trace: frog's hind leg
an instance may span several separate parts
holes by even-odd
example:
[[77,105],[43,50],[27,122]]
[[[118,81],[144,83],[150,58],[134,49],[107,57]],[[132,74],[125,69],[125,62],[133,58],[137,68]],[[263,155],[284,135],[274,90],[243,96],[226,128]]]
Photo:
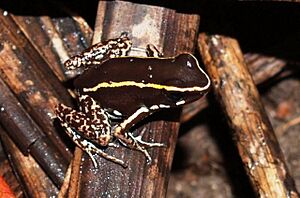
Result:
[[57,110],[56,108],[57,115],[62,121],[67,123],[70,127],[74,128],[77,132],[85,138],[98,144],[101,146],[110,146],[109,144],[112,138],[111,133],[111,128],[108,117],[105,112],[96,101],[87,95],[83,95],[79,97],[79,101],[80,111],[75,110],[62,104],[58,105]]
[[73,70],[77,68],[80,68],[87,69],[91,66],[92,66],[103,63],[105,61],[111,58],[126,56],[128,56],[127,55],[131,48],[132,44],[131,40],[127,37],[127,34],[121,34],[121,36],[117,38],[111,39],[108,40],[101,43],[98,43],[93,45],[85,50],[79,54],[74,56],[69,59],[64,63],[65,67],[69,70]]
[[76,129],[76,125],[74,125],[74,122],[70,122],[71,119],[72,121],[72,113],[76,112],[75,110],[62,104],[59,104],[56,110],[56,114],[61,123],[69,137],[72,139],[74,143],[88,154],[92,160],[94,166],[97,167],[97,163],[94,157],[93,158],[93,153],[96,153],[108,160],[112,161],[123,166],[123,167],[127,167],[124,161],[110,155],[109,155],[99,148],[93,143],[87,139],[81,136]]
[[97,143],[102,146],[107,146],[110,140],[111,135],[110,134],[110,128],[105,125],[105,121],[103,124],[103,120],[98,121],[94,121],[94,118],[84,112],[75,110],[62,104],[59,104],[56,109],[56,114],[62,123],[67,123],[68,126],[71,127],[77,131],[80,135],[89,140]]

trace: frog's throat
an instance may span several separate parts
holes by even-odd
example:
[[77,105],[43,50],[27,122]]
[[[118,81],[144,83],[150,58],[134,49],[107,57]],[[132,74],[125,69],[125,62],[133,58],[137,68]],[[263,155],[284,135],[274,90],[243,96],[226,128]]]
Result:
[[93,87],[89,88],[83,88],[83,92],[95,92],[99,89],[104,88],[115,88],[132,86],[140,88],[148,88],[159,89],[163,89],[167,91],[187,92],[199,92],[204,91],[208,89],[210,85],[210,83],[208,83],[204,86],[202,87],[197,86],[189,87],[183,87],[185,88],[173,86],[163,85],[152,83],[144,83],[132,81],[123,81],[121,82],[103,82]]

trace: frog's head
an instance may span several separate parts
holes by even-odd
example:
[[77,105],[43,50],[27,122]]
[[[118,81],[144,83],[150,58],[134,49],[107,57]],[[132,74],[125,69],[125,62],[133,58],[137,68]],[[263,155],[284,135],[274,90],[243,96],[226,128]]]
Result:
[[169,86],[169,90],[164,91],[164,95],[170,100],[170,103],[176,104],[176,106],[182,105],[196,100],[203,96],[208,92],[211,82],[207,74],[203,71],[199,65],[198,61],[193,55],[189,54],[179,54],[173,61],[173,69],[171,69],[168,76],[163,83],[164,84]]

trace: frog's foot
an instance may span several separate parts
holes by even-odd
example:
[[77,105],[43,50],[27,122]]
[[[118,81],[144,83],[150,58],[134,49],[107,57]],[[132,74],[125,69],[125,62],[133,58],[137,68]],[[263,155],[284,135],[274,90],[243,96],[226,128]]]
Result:
[[88,154],[92,160],[95,168],[97,168],[97,163],[92,154],[93,153],[91,152],[96,153],[102,157],[106,159],[122,166],[125,168],[127,167],[126,163],[122,160],[108,154],[101,149],[95,146],[93,143],[89,142],[88,141],[89,146],[89,150],[87,151],[85,150]]
[[150,163],[151,163],[152,159],[150,155],[146,149],[145,147],[141,146],[135,138],[131,133],[128,133],[128,135],[133,141],[134,142],[130,145],[128,145],[129,147],[139,151],[143,153],[147,159],[147,162]]
[[145,47],[147,48],[143,48],[133,47],[132,46],[131,51],[141,52],[146,53],[147,57],[163,58],[161,57],[163,57],[163,53],[162,53],[157,49],[155,45],[151,44],[149,44]]
[[132,139],[134,143],[133,145],[134,149],[135,149],[142,152],[146,156],[148,164],[149,163],[151,163],[152,159],[147,150],[146,149],[146,148],[153,147],[163,147],[166,145],[162,143],[154,143],[146,142],[141,139],[142,135],[140,133],[140,135],[136,137],[134,136],[130,133],[128,133],[128,136]]
[[147,161],[149,164],[152,160],[150,155],[147,150],[147,148],[152,147],[163,147],[166,145],[162,143],[153,143],[144,141],[141,139],[146,129],[143,129],[141,133],[137,136],[135,136],[131,133],[125,133],[127,134],[123,137],[118,138],[119,142],[121,142],[124,146],[137,150],[141,152],[146,156],[147,160]]
[[137,143],[143,147],[147,148],[150,147],[163,147],[166,145],[162,143],[158,143],[152,142],[154,143],[144,141],[143,142],[142,137],[147,129],[145,128],[144,127],[138,136],[133,136],[133,134],[132,133],[128,133],[129,137],[135,141]]
[[163,57],[163,53],[162,53],[152,44],[148,44],[146,47],[146,53],[148,57],[154,57],[159,58]]

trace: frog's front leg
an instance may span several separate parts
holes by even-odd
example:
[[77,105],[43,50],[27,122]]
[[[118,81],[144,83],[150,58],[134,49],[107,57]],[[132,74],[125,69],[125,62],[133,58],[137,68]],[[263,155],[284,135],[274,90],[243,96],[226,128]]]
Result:
[[130,148],[138,150],[142,152],[146,156],[148,161],[151,162],[151,157],[146,149],[146,148],[151,147],[161,147],[165,146],[164,144],[160,143],[152,143],[143,141],[141,138],[145,131],[145,129],[144,128],[140,135],[136,136],[136,137],[132,134],[128,132],[129,128],[130,128],[135,124],[132,124],[142,119],[148,115],[150,110],[146,107],[140,107],[137,111],[121,123],[114,127],[113,130],[113,134],[121,143]]

